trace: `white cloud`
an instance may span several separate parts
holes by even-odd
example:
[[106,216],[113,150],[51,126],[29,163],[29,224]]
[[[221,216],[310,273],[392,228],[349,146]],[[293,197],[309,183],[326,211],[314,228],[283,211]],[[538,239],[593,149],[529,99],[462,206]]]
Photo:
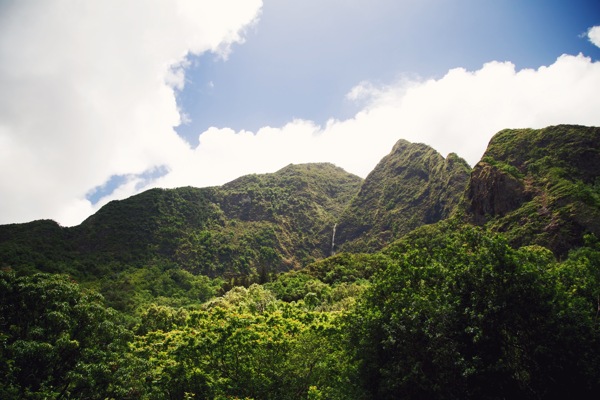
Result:
[[399,138],[427,143],[444,155],[455,151],[472,165],[479,161],[492,135],[504,128],[541,128],[549,125],[567,123],[590,125],[600,125],[600,99],[595,92],[600,85],[600,64],[582,56],[562,55],[551,65],[533,69],[516,70],[514,65],[508,62],[489,62],[477,71],[469,71],[459,68],[451,70],[442,78],[420,81],[401,80],[397,84],[379,87],[363,81],[349,93],[349,98],[367,102],[364,108],[352,118],[343,121],[331,120],[323,127],[309,121],[295,120],[280,128],[265,127],[255,133],[212,128],[200,135],[200,142],[194,153],[171,164],[172,172],[154,184],[169,187],[187,185],[204,186],[221,184],[244,174],[274,171],[290,163],[330,161],[364,178]]
[[593,43],[595,46],[600,47],[600,26],[595,26],[591,28],[588,31],[587,35],[591,43]]
[[[262,4],[259,0],[163,1],[158,2],[106,0],[101,2],[49,1],[20,1],[5,5],[0,15],[0,169],[0,223],[20,222],[40,218],[53,218],[66,225],[78,223],[110,199],[124,198],[149,187],[204,186],[221,184],[244,174],[274,171],[290,163],[329,161],[365,177],[399,138],[430,144],[444,155],[454,151],[473,164],[479,160],[491,136],[502,128],[539,127],[562,123],[600,125],[600,99],[596,92],[600,84],[600,64],[582,55],[563,55],[547,67],[518,70],[510,62],[490,62],[475,72],[457,68],[438,79],[423,80],[405,79],[384,86],[363,81],[346,96],[363,107],[352,119],[328,121],[323,127],[305,120],[294,120],[281,127],[265,127],[253,132],[214,127],[200,134],[199,145],[192,150],[172,129],[187,118],[177,107],[174,90],[185,84],[186,54],[213,51],[226,58],[232,43],[243,41],[243,32],[254,22]],[[84,196],[107,181],[113,175],[127,176],[123,185],[94,206]],[[149,184],[142,173],[163,165],[169,173]]]
[[183,88],[187,54],[212,51],[226,58],[231,44],[243,40],[243,30],[255,20],[262,4],[261,0],[218,0],[198,2],[194,0],[130,1],[108,0],[91,2],[47,0],[5,3],[0,14],[0,163],[0,223],[17,222],[40,218],[54,218],[65,224],[76,223],[92,212],[92,206],[85,198],[85,193],[106,181],[111,175],[138,174],[157,165],[168,164],[180,154],[192,153],[187,144],[177,136],[173,129],[182,119],[176,104],[174,90]]

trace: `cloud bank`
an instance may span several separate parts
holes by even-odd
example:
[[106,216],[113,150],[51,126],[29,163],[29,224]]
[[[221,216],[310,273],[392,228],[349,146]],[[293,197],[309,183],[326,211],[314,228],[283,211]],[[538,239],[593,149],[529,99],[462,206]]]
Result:
[[232,44],[242,41],[244,29],[254,22],[262,5],[261,0],[223,0],[203,1],[187,0],[131,1],[109,0],[89,1],[3,1],[0,11],[0,169],[0,223],[19,222],[41,218],[53,218],[65,224],[75,224],[94,210],[85,196],[87,192],[107,181],[112,175],[136,175],[160,165],[166,165],[190,149],[172,130],[181,120],[174,89],[183,87],[186,55],[210,51],[226,57]]
[[199,146],[188,157],[172,164],[172,171],[157,182],[160,186],[173,187],[188,184],[199,186],[220,184],[246,173],[273,171],[290,163],[330,161],[364,178],[400,138],[429,144],[444,155],[454,151],[473,165],[480,159],[492,135],[504,128],[540,128],[549,125],[567,123],[587,125],[600,125],[600,98],[596,94],[596,88],[600,87],[600,63],[581,55],[562,55],[553,64],[535,69],[517,70],[511,62],[489,62],[476,72],[459,68],[453,69],[440,79],[420,80],[402,80],[388,86],[378,87],[364,81],[348,93],[348,99],[364,102],[363,109],[352,118],[345,120],[329,120],[325,126],[319,126],[309,121],[295,120],[280,128],[265,127],[255,132],[235,132],[228,128],[211,128],[201,134]]
[[[167,0],[154,2],[152,7],[140,0],[125,3],[115,0],[98,2],[58,1],[6,3],[0,13],[0,169],[0,223],[22,222],[49,217],[65,225],[77,224],[109,200],[123,198],[152,187],[204,186],[218,185],[248,173],[272,172],[290,163],[331,162],[364,178],[399,138],[426,143],[445,155],[454,151],[473,165],[478,161],[492,135],[503,128],[541,127],[561,123],[600,125],[600,98],[596,92],[600,85],[600,63],[582,55],[562,55],[553,64],[535,69],[517,69],[512,63],[492,61],[473,71],[455,67],[438,79],[402,79],[384,86],[362,81],[348,93],[347,99],[361,105],[361,110],[346,121],[332,119],[322,126],[306,120],[294,120],[281,127],[264,127],[253,133],[215,126],[199,134],[199,145],[192,149],[173,129],[184,117],[176,103],[176,91],[185,85],[186,55],[210,51],[226,57],[232,44],[242,42],[244,30],[256,23],[261,7],[261,1],[235,0],[204,2]],[[115,180],[119,187],[92,205],[88,194]],[[594,43],[596,27],[588,31],[588,38]]]

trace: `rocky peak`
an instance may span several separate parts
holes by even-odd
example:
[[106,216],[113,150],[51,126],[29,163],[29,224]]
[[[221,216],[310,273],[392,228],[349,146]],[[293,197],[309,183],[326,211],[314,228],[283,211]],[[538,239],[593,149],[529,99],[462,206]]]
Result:
[[359,192],[343,215],[337,228],[337,237],[342,249],[357,251],[374,251],[397,238],[424,224],[434,223],[449,216],[457,205],[463,193],[468,179],[470,168],[467,163],[454,153],[445,158],[432,148],[424,144],[409,142],[405,140],[399,140],[388,155],[383,158],[364,181]]

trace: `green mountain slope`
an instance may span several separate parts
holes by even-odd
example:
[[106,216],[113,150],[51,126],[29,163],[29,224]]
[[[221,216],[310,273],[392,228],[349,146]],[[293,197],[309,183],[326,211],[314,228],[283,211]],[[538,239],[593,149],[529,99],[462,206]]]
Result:
[[410,143],[404,140],[399,140],[389,155],[383,158],[366,179],[361,187],[360,191],[342,217],[337,227],[336,241],[340,250],[363,251],[371,251],[376,250],[416,228],[425,224],[433,223],[448,217],[459,203],[466,186],[470,170],[468,164],[455,154],[450,154],[446,159],[428,145]]
[[[273,174],[245,176],[220,187],[200,189],[151,190],[125,200],[110,203],[79,226],[67,229],[47,220],[0,226],[0,381],[0,398],[170,399],[174,398],[381,399],[530,399],[597,398],[600,391],[600,242],[598,234],[599,186],[599,128],[557,126],[539,130],[504,130],[493,138],[483,159],[472,171],[455,155],[444,159],[428,147],[400,142],[365,181],[329,164],[291,165]],[[349,232],[360,232],[345,248],[366,248],[370,253],[332,252],[332,244]],[[380,250],[373,250],[397,234],[403,235]],[[412,216],[419,227],[412,230],[406,219]],[[31,274],[37,270],[69,274]],[[305,265],[273,276],[269,272],[283,270]]]
[[583,243],[583,235],[587,233],[600,234],[600,128],[566,125],[560,125],[539,129],[503,130],[493,137],[483,158],[474,168],[466,195],[466,211],[470,222],[485,226],[494,231],[504,232],[514,246],[538,244],[549,248],[559,255],[563,255],[570,249]]
[[135,265],[140,266],[150,263],[173,263],[193,273],[211,276],[248,276],[286,270],[329,255],[333,225],[352,196],[357,192],[362,179],[330,164],[308,164],[304,165],[290,165],[273,174],[245,176],[220,187],[203,188],[153,189],[127,199],[109,203],[77,227],[62,228],[52,221],[38,221],[26,224],[0,226],[0,250],[2,265],[46,271],[59,271],[66,260],[72,268],[96,275],[103,273],[99,268],[111,264]]

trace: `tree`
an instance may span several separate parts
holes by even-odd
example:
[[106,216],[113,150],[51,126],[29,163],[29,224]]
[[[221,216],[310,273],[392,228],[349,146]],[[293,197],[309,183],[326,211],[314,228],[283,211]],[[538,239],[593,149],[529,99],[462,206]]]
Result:
[[559,398],[577,394],[584,398],[598,392],[599,368],[598,325],[593,319],[594,311],[580,306],[556,279],[556,264],[550,252],[540,247],[513,249],[500,237],[491,236],[476,228],[464,228],[458,231],[427,240],[406,241],[390,251],[393,260],[385,271],[375,276],[372,286],[347,321],[350,342],[356,358],[360,363],[360,375],[363,385],[373,398]]
[[149,362],[146,392],[155,399],[178,399],[191,394],[197,399],[240,398],[291,400],[320,395],[330,399],[358,398],[354,394],[355,386],[345,371],[350,365],[341,339],[341,327],[335,314],[308,311],[300,304],[290,304],[277,301],[271,293],[258,285],[253,285],[249,288],[234,288],[218,300],[208,303],[205,310],[190,311],[185,324],[172,325],[172,330],[158,329],[137,337],[134,346],[139,357]]
[[0,272],[0,358],[2,362],[0,368],[0,398],[78,398],[103,399],[107,397],[127,398],[136,396],[136,383],[127,379],[135,363],[127,355],[127,342],[131,337],[128,332],[120,323],[117,315],[113,310],[105,308],[101,295],[83,290],[67,276],[42,274],[20,277],[10,272]]

